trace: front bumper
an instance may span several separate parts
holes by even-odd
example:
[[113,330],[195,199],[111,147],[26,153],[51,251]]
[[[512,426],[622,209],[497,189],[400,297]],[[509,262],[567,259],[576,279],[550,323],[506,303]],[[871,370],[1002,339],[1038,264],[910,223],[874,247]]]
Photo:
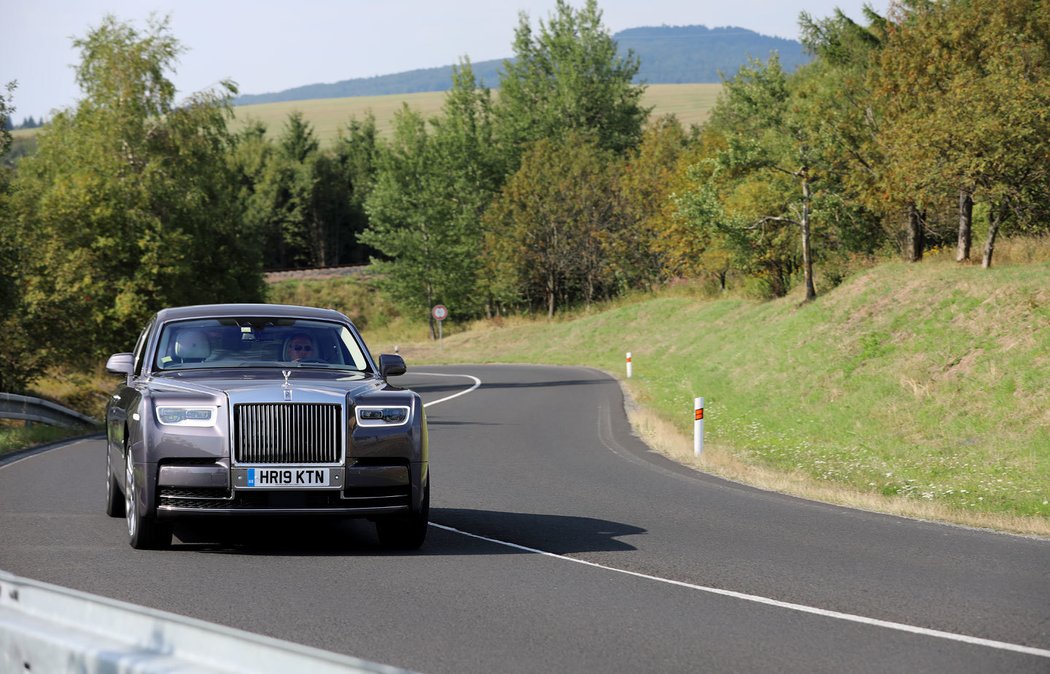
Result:
[[359,465],[331,468],[331,487],[300,489],[267,489],[243,487],[243,469],[230,469],[220,463],[207,466],[161,466],[158,475],[157,496],[157,515],[163,518],[191,516],[252,515],[317,515],[370,516],[405,513],[418,509],[417,495],[421,490],[412,486],[421,484],[426,472],[426,464],[399,464]]

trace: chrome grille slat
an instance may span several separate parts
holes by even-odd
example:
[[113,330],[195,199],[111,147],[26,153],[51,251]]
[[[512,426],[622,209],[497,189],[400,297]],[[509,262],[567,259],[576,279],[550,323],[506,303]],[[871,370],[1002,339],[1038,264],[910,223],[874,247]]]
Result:
[[340,462],[342,433],[341,406],[337,404],[307,403],[243,403],[234,406],[235,439],[235,462],[243,464],[334,464]]

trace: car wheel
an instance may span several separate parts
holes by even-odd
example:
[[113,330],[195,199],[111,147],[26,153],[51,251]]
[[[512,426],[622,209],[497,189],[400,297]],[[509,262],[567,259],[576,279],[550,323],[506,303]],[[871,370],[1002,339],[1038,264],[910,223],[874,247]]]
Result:
[[172,532],[171,527],[157,522],[155,517],[139,514],[136,504],[138,497],[134,474],[131,452],[127,451],[126,458],[125,487],[125,507],[130,546],[136,549],[161,549],[170,545]]
[[408,550],[420,549],[427,534],[429,518],[430,482],[429,477],[424,489],[423,503],[420,512],[407,515],[394,516],[377,519],[375,523],[378,538],[381,545],[389,549]]
[[107,442],[106,455],[107,453],[106,468],[106,506],[105,511],[108,516],[117,518],[125,516],[125,501],[116,478],[113,473],[110,449]]

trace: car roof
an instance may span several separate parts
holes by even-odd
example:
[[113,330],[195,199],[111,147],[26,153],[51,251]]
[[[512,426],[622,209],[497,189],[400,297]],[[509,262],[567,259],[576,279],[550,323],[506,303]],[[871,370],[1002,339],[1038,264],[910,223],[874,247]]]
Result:
[[164,309],[157,313],[157,322],[163,322],[196,318],[237,317],[270,317],[318,319],[350,323],[349,319],[343,314],[335,310],[300,306],[276,304],[244,304],[230,303],[176,307]]

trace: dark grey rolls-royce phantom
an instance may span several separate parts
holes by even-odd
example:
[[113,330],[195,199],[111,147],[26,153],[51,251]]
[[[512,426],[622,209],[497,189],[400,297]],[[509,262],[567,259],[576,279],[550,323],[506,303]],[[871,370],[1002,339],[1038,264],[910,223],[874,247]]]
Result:
[[171,544],[173,523],[177,518],[208,516],[350,516],[374,519],[380,543],[392,548],[413,549],[423,544],[427,529],[429,505],[428,436],[423,403],[416,393],[390,385],[386,379],[406,372],[401,356],[384,354],[375,362],[351,320],[337,311],[281,305],[229,304],[164,309],[149,321],[131,352],[110,356],[106,370],[127,377],[107,406],[107,515],[126,518],[130,541],[133,548],[161,548]]

